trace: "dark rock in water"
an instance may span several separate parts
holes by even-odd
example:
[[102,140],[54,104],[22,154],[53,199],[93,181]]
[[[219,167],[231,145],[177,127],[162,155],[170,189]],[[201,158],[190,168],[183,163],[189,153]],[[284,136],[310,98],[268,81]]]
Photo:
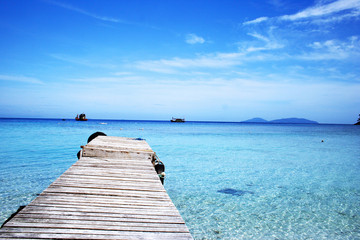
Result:
[[216,191],[218,192],[232,195],[237,196],[242,196],[248,193],[249,194],[254,194],[254,192],[250,191],[233,189],[229,188],[225,188],[227,189],[223,189]]

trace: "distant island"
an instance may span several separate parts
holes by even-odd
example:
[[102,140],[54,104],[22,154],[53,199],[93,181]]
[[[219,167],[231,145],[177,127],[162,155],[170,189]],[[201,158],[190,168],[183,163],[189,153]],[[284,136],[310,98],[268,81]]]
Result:
[[357,123],[353,124],[356,125],[360,125],[360,113],[359,115],[359,119],[358,117]]
[[269,121],[266,120],[262,118],[254,118],[244,121],[241,122],[243,123],[267,123],[284,124],[319,124],[318,122],[302,118],[289,118],[277,119]]

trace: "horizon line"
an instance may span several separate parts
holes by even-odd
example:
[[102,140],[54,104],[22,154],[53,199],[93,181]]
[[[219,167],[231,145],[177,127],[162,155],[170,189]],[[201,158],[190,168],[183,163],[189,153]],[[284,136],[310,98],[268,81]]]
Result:
[[[237,121],[222,121],[202,120],[188,120],[184,123],[188,122],[199,123],[234,123],[255,124],[296,124],[317,125],[353,125],[355,124],[347,123],[322,123],[318,122],[314,123],[287,123],[271,122],[274,121],[274,120],[263,122],[246,122],[249,120]],[[91,118],[93,119],[88,119],[88,121],[134,121],[153,122],[170,122],[170,120],[160,120],[138,119],[103,119]],[[23,119],[44,120],[70,120],[77,121],[73,118],[63,118],[31,117],[0,117],[0,119]],[[285,118],[280,118],[283,119],[287,119]],[[275,119],[275,120],[279,120],[280,119]]]

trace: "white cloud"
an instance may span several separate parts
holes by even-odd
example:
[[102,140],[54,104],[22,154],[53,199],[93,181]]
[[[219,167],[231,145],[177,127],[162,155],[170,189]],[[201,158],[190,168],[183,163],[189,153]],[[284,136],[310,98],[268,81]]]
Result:
[[267,42],[269,42],[269,38],[266,37],[260,34],[256,33],[248,33],[248,35],[249,35],[260,40]]
[[36,78],[29,77],[23,76],[4,75],[0,75],[0,80],[8,81],[12,81],[28,83],[35,84],[43,84],[43,82]]
[[135,65],[137,68],[148,71],[169,74],[177,74],[179,69],[187,69],[189,70],[199,68],[227,68],[240,65],[244,62],[268,60],[280,59],[278,55],[266,54],[262,53],[258,54],[255,52],[275,50],[285,47],[284,45],[278,42],[273,36],[270,29],[268,36],[265,36],[255,32],[247,34],[257,39],[256,42],[239,43],[240,46],[238,51],[225,53],[221,52],[214,53],[203,55],[198,55],[193,58],[180,58],[176,57],[169,59],[164,59],[145,61],[138,61]]
[[258,17],[260,18],[256,18],[256,19],[244,22],[243,25],[255,24],[258,23],[263,22],[269,19],[268,17]]
[[180,69],[203,68],[224,68],[232,66],[241,64],[241,60],[245,53],[236,53],[221,53],[199,56],[195,58],[180,58],[164,59],[148,61],[140,61],[136,63],[137,68],[150,71],[164,73],[177,73],[176,69]]
[[186,42],[189,44],[198,44],[196,43],[203,44],[205,42],[204,38],[200,37],[195,34],[187,34],[186,38]]
[[347,18],[352,18],[360,16],[360,0],[337,0],[330,3],[324,4],[319,4],[308,8],[291,15],[285,15],[274,18],[264,17],[260,17],[253,20],[247,21],[242,24],[245,25],[255,24],[267,21],[273,19],[277,19],[287,21],[296,21],[301,20],[312,19],[312,23],[334,22],[343,20]]
[[311,52],[298,56],[299,59],[306,60],[328,60],[333,59],[338,60],[345,59],[351,57],[360,57],[360,38],[356,36],[352,36],[347,39],[348,40],[342,41],[334,39],[328,40],[322,42],[318,41],[312,43],[307,46],[314,50]]
[[261,45],[257,45],[247,46],[245,50],[247,52],[254,52],[268,50],[272,50],[279,49],[284,47],[284,45],[280,43],[273,37],[271,32],[272,30],[271,28],[268,34],[270,36],[265,36],[255,32],[251,33],[248,33],[248,35],[253,37],[261,41]]
[[327,18],[321,18],[313,19],[312,22],[318,24],[324,24],[332,22],[338,22],[342,21],[346,19],[358,17],[360,16],[360,11],[359,9],[355,9],[357,10],[354,10],[349,13],[347,13],[340,15],[339,14],[326,17]]
[[155,72],[169,74],[183,74],[185,68],[188,71],[202,71],[207,68],[211,71],[214,69],[226,69],[232,67],[236,67],[257,61],[260,62],[295,60],[309,61],[322,60],[349,60],[360,57],[360,38],[357,36],[350,37],[345,40],[331,39],[324,41],[316,41],[306,46],[308,51],[294,52],[279,52],[278,50],[286,47],[282,43],[278,41],[270,34],[266,36],[255,32],[248,34],[259,41],[253,42],[242,43],[237,52],[217,53],[202,55],[198,55],[193,58],[185,58],[173,57],[175,58],[135,62],[134,66],[139,69]]
[[322,5],[318,5],[311,7],[308,8],[295,14],[282,16],[280,19],[285,20],[295,21],[296,20],[314,17],[318,17],[331,14],[337,13],[339,12],[348,10],[357,12],[357,16],[359,15],[360,5],[360,1],[358,0],[338,0],[328,4]]

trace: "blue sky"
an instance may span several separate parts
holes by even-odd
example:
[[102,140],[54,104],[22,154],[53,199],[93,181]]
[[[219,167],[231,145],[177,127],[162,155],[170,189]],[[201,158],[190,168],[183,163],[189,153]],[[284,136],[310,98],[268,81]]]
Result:
[[184,117],[188,120],[240,121],[255,117],[262,117],[268,120],[290,117],[301,117],[325,123],[355,123],[360,110],[360,0],[287,1],[283,0],[225,1],[178,0],[170,1],[80,0],[76,1],[44,0],[0,0],[0,117],[32,117],[73,118],[78,113],[85,112],[89,118],[108,119],[134,119],[167,120],[173,117]]

